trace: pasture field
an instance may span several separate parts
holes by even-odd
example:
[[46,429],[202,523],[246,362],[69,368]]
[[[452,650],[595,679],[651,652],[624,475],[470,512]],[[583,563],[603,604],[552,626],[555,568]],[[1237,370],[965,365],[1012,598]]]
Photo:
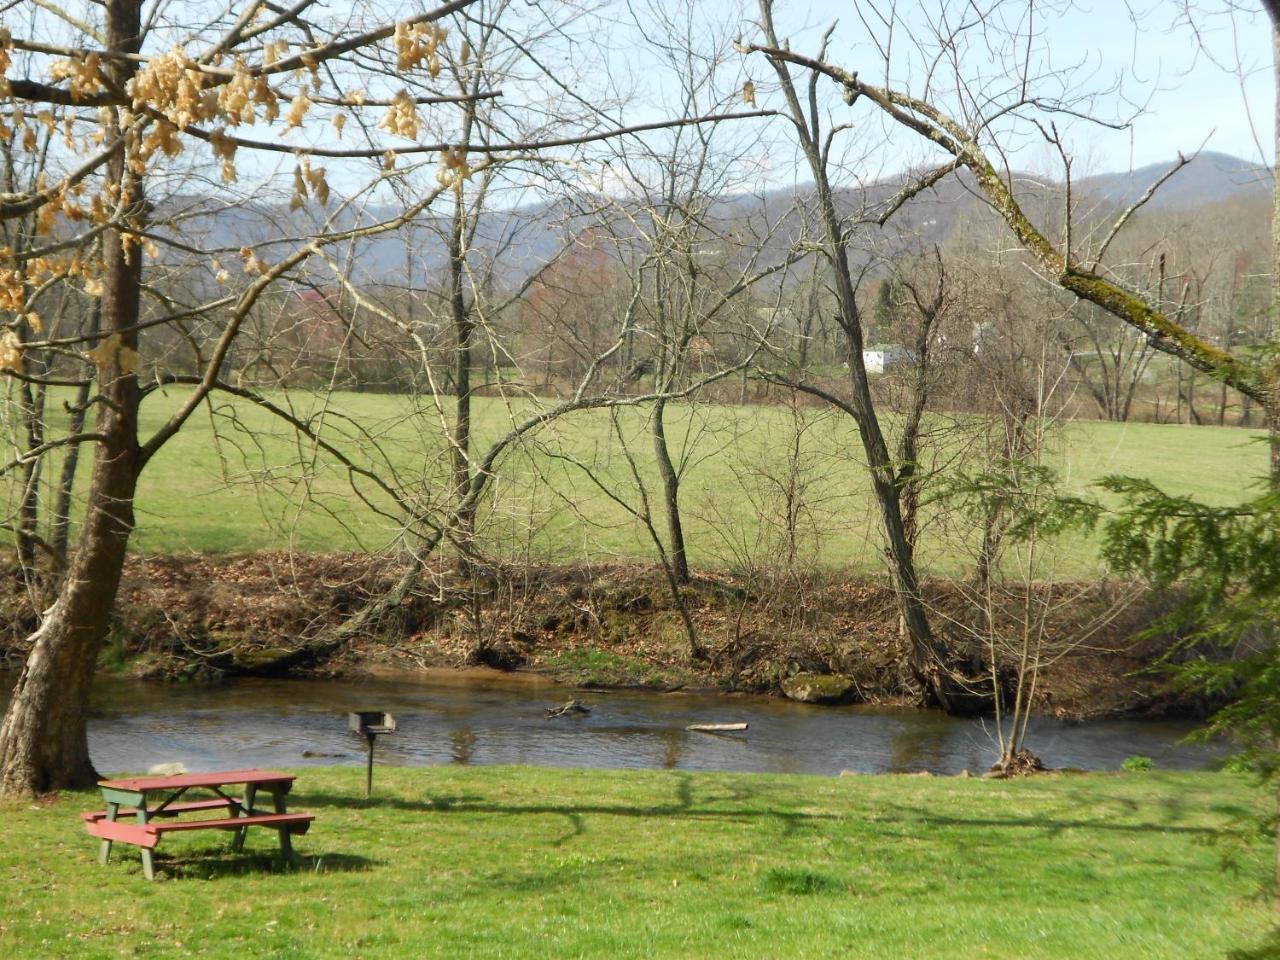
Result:
[[295,839],[296,868],[282,872],[270,832],[251,833],[244,854],[229,853],[229,837],[214,831],[170,835],[160,846],[155,883],[144,880],[137,851],[118,844],[107,868],[97,863],[98,841],[83,831],[78,812],[101,805],[94,793],[69,793],[49,803],[0,805],[0,940],[5,956],[53,958],[353,958],[458,957],[715,958],[1035,958],[1185,960],[1264,955],[1274,917],[1262,888],[1270,863],[1268,844],[1237,821],[1266,803],[1246,779],[1231,774],[1132,773],[1042,776],[1015,781],[897,776],[828,777],[495,767],[379,768],[373,800],[364,799],[362,769],[312,767],[301,771],[289,806],[318,815],[309,834]]
[[[395,542],[399,526],[391,496],[366,479],[353,494],[347,469],[277,418],[243,401],[220,398],[197,414],[148,467],[140,483],[134,548],[147,553],[222,553],[282,549],[316,552],[380,549]],[[798,442],[792,413],[778,406],[670,405],[667,438],[683,469],[682,503],[692,563],[703,568],[727,568],[770,556],[779,548],[783,487],[801,491],[800,532],[807,563],[870,573],[880,569],[877,522],[852,421],[843,416],[809,409]],[[630,505],[642,503],[631,466],[620,450],[614,430],[625,436],[656,513],[659,481],[644,410],[622,409],[615,426],[608,411],[578,411],[531,434],[500,461],[481,529],[496,551],[510,557],[561,563],[654,557],[642,525],[615,503],[585,471]],[[1265,450],[1256,432],[1229,428],[1074,421],[1054,428],[1050,456],[1070,491],[1091,492],[1095,481],[1110,473],[1155,478],[1170,490],[1225,504],[1248,494],[1265,470]],[[442,413],[426,401],[393,395],[296,392],[272,396],[350,457],[427,504],[444,501],[448,450],[441,438]],[[977,422],[936,421],[926,470],[975,469]],[[927,572],[944,573],[969,567],[964,540],[938,521],[938,510],[926,509],[920,556]],[[477,445],[484,446],[531,412],[533,404],[480,396],[474,403]],[[1066,579],[1098,571],[1095,545],[1075,538],[1061,544],[1047,575]],[[181,402],[180,390],[153,394],[144,404],[144,427],[154,429]],[[59,474],[60,458],[53,455],[42,468],[44,487]],[[85,461],[78,472],[82,489],[89,473]],[[9,483],[10,510],[19,491]]]

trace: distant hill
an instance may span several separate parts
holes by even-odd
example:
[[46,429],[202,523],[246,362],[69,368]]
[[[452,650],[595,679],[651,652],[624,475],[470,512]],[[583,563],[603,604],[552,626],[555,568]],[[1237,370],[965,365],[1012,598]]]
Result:
[[[1245,196],[1257,196],[1260,202],[1269,202],[1272,172],[1269,168],[1227,154],[1205,151],[1197,155],[1160,188],[1150,203],[1151,210],[1162,210],[1192,207]],[[1079,188],[1119,207],[1126,207],[1139,198],[1147,188],[1174,164],[1170,163],[1149,165],[1126,173],[1106,173],[1082,179],[1078,183]]]
[[[589,226],[589,220],[562,204],[543,203],[488,213],[479,220],[474,248],[481,261],[491,259],[498,284],[520,282],[553,259],[561,248]],[[308,208],[292,212],[283,205],[257,203],[223,208],[203,199],[179,198],[166,206],[183,209],[183,236],[188,243],[198,242],[206,249],[234,249],[275,239],[304,237],[318,229],[317,212]],[[442,276],[447,262],[444,243],[445,223],[426,216],[409,228],[361,241],[357,249],[331,248],[330,255],[351,265],[359,282],[423,285]],[[1165,183],[1147,208],[1152,211],[1189,210],[1241,199],[1269,204],[1271,170],[1223,153],[1203,152]],[[893,228],[882,234],[883,253],[890,253],[910,237],[913,243],[943,243],[981,203],[967,173],[949,177],[896,214]],[[714,204],[709,217],[723,224],[737,223],[757,237],[772,229],[760,265],[779,262],[801,230],[801,217],[792,209],[810,199],[804,186],[795,189],[726,197]],[[1073,187],[1078,198],[1094,197],[1099,206],[1122,208],[1134,202],[1171,164],[1156,164],[1128,172],[1098,174],[1078,180]],[[837,191],[837,204],[847,213],[879,209],[907,182],[903,175]],[[1018,176],[1019,190],[1031,215],[1056,193],[1060,185],[1042,178]],[[392,209],[366,208],[363,213],[341,216],[333,226],[343,228],[395,215]],[[280,252],[297,244],[287,239],[275,249]]]

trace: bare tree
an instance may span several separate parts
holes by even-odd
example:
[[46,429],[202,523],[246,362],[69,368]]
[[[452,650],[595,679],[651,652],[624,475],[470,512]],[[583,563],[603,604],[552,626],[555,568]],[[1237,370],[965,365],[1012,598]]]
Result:
[[[670,392],[723,354],[725,334],[715,321],[749,288],[789,264],[794,257],[771,263],[766,258],[770,240],[786,218],[771,218],[755,193],[750,155],[758,133],[728,124],[673,129],[660,138],[631,138],[616,143],[610,167],[621,184],[616,201],[605,209],[605,227],[613,234],[620,262],[643,260],[642,274],[647,280],[637,317],[636,342],[642,366],[652,369],[656,393]],[[744,79],[732,46],[733,21],[718,22],[691,0],[658,0],[630,10],[658,65],[672,81],[671,110],[685,116],[724,111],[738,98]],[[689,452],[686,435],[683,454],[669,438],[667,400],[656,400],[649,419],[654,457],[661,482],[660,506],[665,520],[665,553],[676,581],[683,585],[691,579],[679,490]]]
[[[946,448],[954,445],[955,425],[938,419],[933,402],[948,362],[945,336],[956,308],[957,291],[940,249],[936,245],[925,263],[904,264],[892,273],[906,298],[898,305],[901,316],[897,331],[908,353],[898,372],[886,378],[898,393],[889,402],[897,412],[895,460],[904,536],[915,552],[921,525],[921,506],[927,485],[942,469],[937,459],[947,462],[956,458]],[[934,422],[926,421],[926,413],[934,414]]]
[[1131,329],[1117,328],[1113,319],[1091,304],[1081,304],[1071,311],[1073,325],[1056,331],[1056,336],[1073,369],[1096,404],[1101,415],[1110,421],[1123,422],[1129,421],[1138,391],[1145,377],[1154,353],[1147,338]]
[[[824,132],[816,98],[817,74],[811,74],[803,102],[790,71],[791,57],[769,53],[769,62],[777,76],[789,120],[813,177],[817,212],[824,238],[820,248],[830,270],[837,301],[837,320],[845,337],[850,399],[844,402],[817,387],[796,380],[787,383],[839,404],[855,421],[866,457],[871,484],[879,508],[886,541],[886,555],[909,645],[909,661],[914,675],[935,702],[947,709],[952,704],[942,650],[933,634],[922,598],[913,547],[904,525],[897,471],[875,408],[863,355],[864,327],[858,298],[857,279],[850,258],[851,230],[837,210],[830,174],[832,140],[843,128],[837,126]],[[761,0],[761,26],[769,46],[751,48],[766,51],[780,50],[773,22],[773,3]]]
[[[973,574],[948,581],[965,602],[959,613],[937,606],[934,614],[970,645],[971,661],[967,676],[956,678],[992,706],[998,755],[992,771],[1005,777],[1043,769],[1043,764],[1028,745],[1028,724],[1038,705],[1044,671],[1082,647],[1136,597],[1135,587],[1108,596],[1097,610],[1095,583],[1063,581],[1055,567],[1061,537],[1092,525],[1097,518],[1098,504],[1069,493],[1050,464],[1051,440],[1066,404],[1056,395],[1069,388],[1070,361],[1059,353],[1051,334],[1062,320],[1046,289],[1041,286],[1039,309],[1020,309],[1015,317],[994,308],[982,311],[998,325],[976,360],[986,389],[985,437],[970,436],[975,455],[941,482],[935,496],[942,509],[941,528],[957,555],[972,557]],[[995,289],[993,299],[1009,299]]]
[[[51,227],[60,217],[75,226],[70,240],[50,238],[21,256],[51,273],[70,269],[48,255],[100,237],[102,258],[89,271],[101,288],[100,329],[91,334],[33,340],[4,354],[6,369],[19,374],[25,350],[95,346],[85,354],[96,366],[95,427],[24,450],[10,470],[53,448],[91,442],[95,456],[83,524],[57,598],[41,619],[0,731],[0,793],[23,794],[89,783],[93,777],[84,721],[94,666],[114,602],[134,521],[134,500],[139,474],[199,408],[220,392],[257,403],[323,449],[323,442],[303,417],[222,377],[247,318],[274,284],[293,276],[322,251],[347,249],[368,237],[397,230],[425,211],[437,198],[504,157],[604,139],[622,132],[599,124],[525,142],[428,142],[421,112],[459,101],[493,98],[497,90],[461,95],[432,91],[415,96],[397,82],[411,72],[437,77],[448,46],[441,19],[475,5],[476,0],[453,0],[398,21],[378,21],[373,8],[361,4],[336,20],[310,0],[282,12],[260,0],[228,9],[189,11],[195,28],[158,12],[145,19],[142,0],[108,0],[70,16],[48,4],[28,37],[5,36],[2,60],[12,101],[33,117],[45,104],[72,108],[55,171],[32,189],[0,198],[0,219],[11,220],[38,210]],[[237,176],[270,172],[270,157],[292,157],[292,206],[317,211],[312,221],[286,218],[292,230],[231,249],[207,249],[183,237],[189,218],[160,211],[147,191],[168,175],[220,169],[225,184],[209,191],[235,204]],[[439,162],[438,183],[380,218],[359,211],[404,162],[421,157]],[[143,262],[162,263],[161,250],[201,261],[213,284],[186,304],[151,283]],[[150,366],[141,352],[143,332],[162,327],[179,332],[193,356],[193,374]],[[171,415],[150,437],[139,432],[139,409],[144,397],[170,385],[189,387]],[[501,443],[477,463],[472,481],[451,510],[450,533],[480,497]],[[358,126],[363,144],[325,145],[315,126],[322,118],[335,129]],[[22,303],[22,282],[7,251],[0,280],[5,304]],[[324,162],[345,168],[355,185],[335,204]],[[426,516],[418,521],[428,553],[446,533]],[[242,266],[248,282],[233,286],[227,269],[210,261],[210,253]],[[512,440],[553,413],[539,412],[511,431]],[[247,128],[276,123],[278,134],[256,139]],[[33,55],[15,77],[11,50]],[[373,471],[347,460],[352,473]],[[464,60],[465,43],[451,54]]]
[[[749,44],[744,51],[764,54],[772,63],[799,66],[809,71],[815,85],[820,76],[835,82],[848,104],[865,103],[904,131],[922,138],[948,158],[920,177],[906,194],[915,195],[960,168],[967,169],[988,206],[1006,225],[1047,280],[1120,319],[1146,337],[1151,347],[1219,380],[1265,407],[1277,438],[1272,451],[1273,471],[1280,477],[1280,403],[1275,400],[1277,376],[1272,363],[1225,349],[1189,328],[1175,312],[1142,296],[1110,268],[1107,254],[1113,242],[1161,186],[1188,162],[1181,157],[1106,229],[1081,237],[1072,216],[1071,161],[1052,119],[1059,114],[1080,116],[1087,111],[1086,95],[1056,96],[1037,88],[1051,85],[1032,58],[1014,53],[1004,27],[1018,3],[999,4],[1006,16],[987,10],[952,18],[949,6],[928,22],[927,35],[936,53],[951,44],[968,46],[985,37],[1004,51],[1004,73],[976,72],[959,52],[937,57],[918,40],[918,54],[955,74],[948,80],[967,106],[964,114],[951,115],[934,94],[939,84],[931,71],[921,93],[912,93],[891,83],[879,84],[861,79],[872,71],[851,70],[827,61],[824,53],[814,58],[783,48],[766,28],[763,44]],[[1002,118],[1004,129],[1018,121],[1041,133],[1048,144],[1062,156],[1066,173],[1065,214],[1044,226],[1036,225],[1014,187],[1014,173],[1003,166],[999,142],[993,142],[996,118]],[[892,75],[890,47],[879,43],[882,62],[872,68]],[[897,26],[897,14],[891,11],[882,20],[886,31]]]
[[[583,473],[603,495],[641,525],[657,556],[675,608],[683,626],[690,658],[694,660],[705,660],[707,655],[682,589],[686,582],[681,580],[676,562],[658,528],[649,488],[624,426],[615,407],[610,413],[612,440],[610,451],[621,456],[626,466],[626,483],[622,484],[611,482],[599,465],[566,452],[549,451],[550,457],[564,461]],[[658,404],[668,399],[660,395],[648,412],[653,417]]]

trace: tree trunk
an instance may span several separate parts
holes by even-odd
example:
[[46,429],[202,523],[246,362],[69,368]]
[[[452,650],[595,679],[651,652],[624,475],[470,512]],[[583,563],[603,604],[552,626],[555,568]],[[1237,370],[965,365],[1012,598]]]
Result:
[[922,490],[919,463],[921,452],[921,431],[924,415],[929,403],[932,371],[931,342],[943,308],[942,289],[946,279],[940,255],[937,266],[940,272],[938,294],[932,302],[923,304],[913,292],[918,319],[914,347],[913,377],[906,402],[897,454],[897,474],[896,481],[899,491],[904,534],[913,551],[917,541]]
[[679,490],[680,480],[671,458],[665,435],[665,414],[666,400],[659,398],[654,405],[652,419],[652,431],[655,453],[663,487],[663,503],[669,538],[669,556],[672,574],[678,584],[683,585],[689,583],[690,577],[679,504]]
[[[974,595],[985,599],[975,605],[975,615],[976,622],[969,654],[969,667],[973,676],[980,676],[984,669],[984,660],[994,625],[986,598],[990,597],[994,559],[998,554],[1003,536],[1003,526],[1001,522],[1001,512],[997,504],[992,504],[987,507],[983,521],[982,542],[974,572]],[[993,679],[993,692],[998,702],[1000,695],[996,663],[994,659],[989,668]]]
[[[1275,113],[1273,127],[1274,144],[1277,151],[1274,158],[1273,179],[1272,262],[1271,345],[1280,344],[1280,98],[1275,103]],[[1273,489],[1280,489],[1280,359],[1273,357],[1270,362],[1269,387],[1264,413],[1269,433],[1270,461],[1270,481]],[[1271,22],[1273,46],[1273,75],[1276,94],[1280,97],[1280,3],[1275,0],[1264,0],[1264,6]],[[1280,892],[1280,826],[1277,826],[1277,889]]]
[[[913,674],[939,706],[947,710],[953,709],[941,668],[942,663],[923,603],[914,562],[914,552],[901,511],[900,493],[886,443],[873,407],[867,378],[861,355],[862,345],[859,336],[849,336],[850,382],[855,399],[853,406],[859,413],[856,423],[865,453],[886,540],[886,556],[901,617],[908,636],[910,664]],[[846,296],[839,279],[836,286],[842,300]],[[853,295],[851,284],[847,294]]]
[[1202,418],[1195,405],[1197,373],[1193,368],[1188,373],[1186,381],[1187,424],[1192,425],[1202,425]]
[[[59,558],[67,558],[69,549],[70,517],[80,450],[80,445],[74,444],[69,447],[63,461],[56,494],[50,545]],[[68,427],[68,434],[73,435],[82,433],[90,397],[90,383],[86,382],[78,387]],[[98,334],[101,324],[101,300],[95,300],[90,316],[90,325],[86,333],[93,337]]]
[[0,795],[16,796],[91,785],[97,778],[89,757],[86,730],[86,715],[97,656],[109,626],[132,526],[137,446],[131,426],[134,417],[104,408],[98,428],[112,437],[99,446],[95,462],[95,476],[80,544],[59,596],[32,639],[33,646],[17,682],[0,733]]
[[[1273,181],[1271,342],[1273,347],[1280,342],[1280,99],[1274,104],[1273,133],[1276,152],[1274,156]],[[1263,412],[1269,433],[1270,467],[1270,484],[1273,490],[1280,490],[1280,359],[1272,358],[1269,364],[1269,387]],[[1272,29],[1273,51],[1273,77],[1276,93],[1280,97],[1280,3],[1275,0],[1264,0],[1263,5],[1269,17]],[[1273,907],[1280,912],[1280,817],[1275,826],[1275,848],[1273,882]],[[1280,790],[1275,800],[1280,808]]]
[[[56,601],[33,636],[31,651],[16,684],[0,732],[0,795],[21,796],[90,784],[97,778],[87,750],[86,717],[95,665],[115,601],[133,521],[133,502],[139,463],[137,420],[139,393],[136,376],[122,368],[119,352],[98,368],[102,401],[98,406],[97,429],[104,437],[95,448],[94,469],[85,520],[76,553]],[[120,231],[107,231],[103,246],[103,333],[118,336],[121,349],[136,350],[142,252],[138,242],[124,243]],[[139,46],[141,0],[109,0],[106,11],[106,48],[123,53],[137,53]],[[143,204],[141,183],[129,174],[123,149],[107,164],[107,182],[120,183],[133,202],[131,214],[135,227],[141,227]],[[104,69],[117,87],[125,88],[136,66],[123,57],[104,58]],[[107,127],[108,141],[121,137],[114,121]]]
[[[854,417],[864,451],[886,539],[886,555],[896,598],[909,641],[908,657],[912,673],[932,701],[945,710],[953,709],[942,653],[931,630],[914,565],[913,549],[904,527],[895,469],[876,414],[863,357],[863,330],[847,250],[848,241],[837,212],[819,134],[820,119],[815,109],[806,115],[786,65],[775,60],[774,64],[796,133],[814,179],[815,192],[825,234],[825,254],[834,276],[838,319],[845,335]],[[777,47],[770,3],[761,0],[761,20],[770,44]]]
[[[451,458],[456,502],[461,504],[470,488],[471,405],[472,338],[474,326],[464,292],[465,259],[467,250],[465,233],[466,215],[462,200],[462,192],[460,187],[455,196],[456,205],[449,243],[450,267],[450,309],[455,338],[453,382],[456,402]],[[465,542],[471,537],[474,515],[471,510],[458,512],[459,539]]]
[[[34,582],[39,518],[39,488],[43,458],[37,457],[28,461],[23,467],[22,474],[23,489],[17,538],[18,558],[23,574],[29,583]],[[20,389],[20,405],[26,433],[25,442],[28,450],[38,448],[44,441],[45,398],[43,388],[34,392],[31,384],[23,382]],[[24,367],[29,365],[24,357]]]

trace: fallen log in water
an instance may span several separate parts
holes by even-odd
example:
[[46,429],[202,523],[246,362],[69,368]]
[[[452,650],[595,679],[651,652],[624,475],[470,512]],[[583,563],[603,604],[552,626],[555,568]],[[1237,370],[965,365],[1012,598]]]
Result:
[[550,719],[566,715],[576,714],[580,715],[590,713],[591,708],[580,701],[576,699],[571,699],[561,706],[546,709],[546,717]]
[[700,724],[691,724],[686,726],[686,730],[704,732],[721,732],[742,731],[747,730],[749,725],[744,722],[742,723],[722,723]]

